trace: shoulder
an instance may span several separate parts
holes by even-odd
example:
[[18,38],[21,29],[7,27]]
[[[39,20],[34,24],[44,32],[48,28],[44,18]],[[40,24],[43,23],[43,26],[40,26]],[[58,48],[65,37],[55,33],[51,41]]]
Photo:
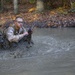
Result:
[[14,31],[14,27],[10,26],[11,27],[8,27],[7,31],[10,32],[10,31]]

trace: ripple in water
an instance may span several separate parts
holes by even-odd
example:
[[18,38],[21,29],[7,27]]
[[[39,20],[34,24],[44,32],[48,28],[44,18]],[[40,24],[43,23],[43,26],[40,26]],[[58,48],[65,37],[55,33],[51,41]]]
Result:
[[33,38],[34,39],[34,43],[35,43],[30,49],[26,49],[24,44],[20,44],[23,45],[18,47],[20,48],[16,48],[11,50],[4,51],[6,50],[0,51],[0,59],[16,58],[23,58],[37,56],[45,55],[49,54],[55,56],[55,57],[60,54],[64,52],[65,54],[65,51],[69,51],[71,49],[75,49],[74,42],[75,44],[75,42],[71,41],[72,42],[68,41],[67,42],[62,40],[58,40],[52,37],[48,36],[35,36],[37,37]]

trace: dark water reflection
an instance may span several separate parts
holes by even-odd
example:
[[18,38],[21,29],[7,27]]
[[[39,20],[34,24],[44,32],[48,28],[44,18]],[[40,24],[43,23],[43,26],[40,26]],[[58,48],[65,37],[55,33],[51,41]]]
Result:
[[54,28],[54,29],[49,28],[47,29],[38,29],[34,30],[33,37],[33,39],[35,44],[30,49],[26,49],[25,46],[25,44],[19,44],[17,48],[14,49],[14,48],[10,50],[6,50],[0,51],[0,75],[75,75],[75,29],[73,28],[60,28],[62,29],[58,28],[59,29]]

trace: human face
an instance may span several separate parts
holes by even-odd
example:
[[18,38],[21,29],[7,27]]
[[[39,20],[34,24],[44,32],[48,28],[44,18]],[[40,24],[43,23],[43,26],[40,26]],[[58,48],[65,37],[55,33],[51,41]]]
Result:
[[23,23],[23,19],[19,18],[16,18],[18,19],[16,20],[19,26],[23,26],[24,21]]
[[17,18],[15,22],[15,27],[17,30],[21,28],[23,25],[23,19],[19,18]]

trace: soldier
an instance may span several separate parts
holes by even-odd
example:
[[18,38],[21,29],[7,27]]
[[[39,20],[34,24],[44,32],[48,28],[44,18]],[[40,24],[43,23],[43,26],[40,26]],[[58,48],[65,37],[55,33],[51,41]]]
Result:
[[14,20],[13,24],[8,27],[5,34],[6,34],[7,41],[8,40],[11,44],[13,42],[18,43],[23,37],[28,35],[28,33],[24,27],[24,25],[23,27],[24,23],[23,18],[19,17],[15,17],[17,18]]

